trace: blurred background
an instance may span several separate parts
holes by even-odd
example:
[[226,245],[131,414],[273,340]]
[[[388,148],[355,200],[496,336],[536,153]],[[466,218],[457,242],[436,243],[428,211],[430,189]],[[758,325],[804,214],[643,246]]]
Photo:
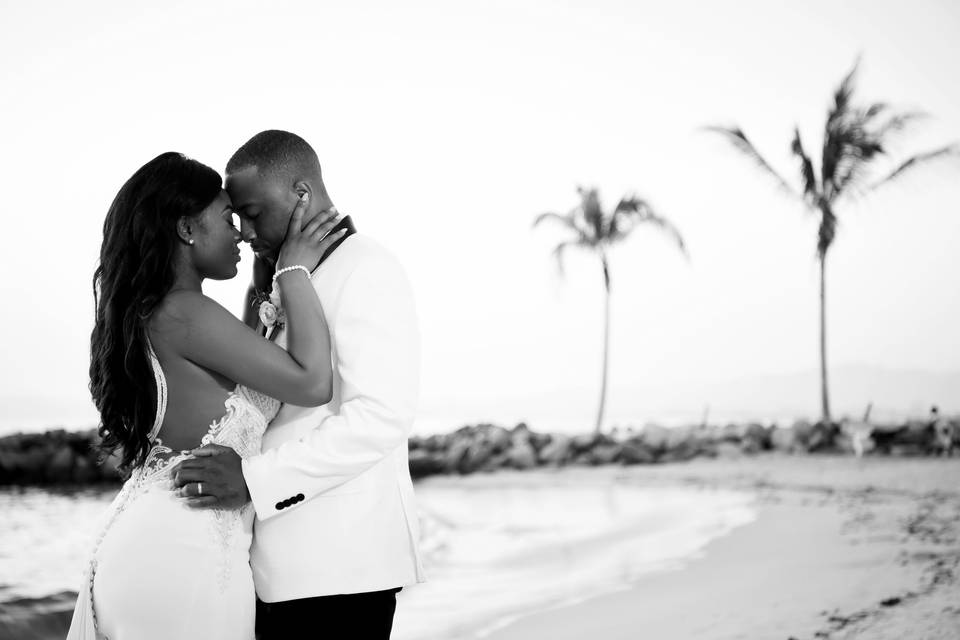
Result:
[[[794,130],[820,172],[825,123],[839,86],[860,60],[852,86],[856,105],[887,104],[880,121],[895,113],[928,113],[889,137],[856,186],[868,187],[916,154],[945,150],[873,191],[853,189],[835,204],[836,232],[826,258],[826,347],[832,420],[861,420],[868,403],[874,422],[897,424],[960,412],[960,179],[960,162],[948,146],[960,140],[960,89],[955,76],[960,5],[944,0],[901,2],[483,2],[70,2],[0,0],[0,152],[5,233],[0,284],[0,434],[88,429],[98,421],[86,388],[93,305],[91,286],[106,210],[120,186],[138,167],[165,150],[181,151],[221,171],[233,150],[261,129],[296,131],[316,148],[334,204],[402,260],[416,292],[423,338],[422,401],[414,435],[421,440],[480,422],[570,436],[594,431],[607,366],[603,431],[756,423],[772,426],[821,420],[820,275],[817,247],[822,212],[805,204]],[[65,522],[91,521],[110,495],[101,492],[83,499],[27,491],[3,495],[10,512],[27,513],[0,541],[0,560],[19,577],[7,580],[7,600],[30,597],[56,609],[70,602],[71,567],[55,559],[40,563],[60,569],[29,586],[36,564],[17,554],[18,545]],[[598,245],[565,252],[562,273],[553,252],[558,243],[577,236],[556,219],[533,224],[542,213],[581,216],[619,211],[629,231],[602,248],[611,275],[608,299]],[[703,541],[753,518],[727,486],[715,496],[717,525],[689,524]],[[239,315],[253,257],[245,246],[240,275],[231,282],[206,282],[205,291]],[[424,484],[426,511],[453,521],[449,486]],[[787,193],[733,141],[736,127],[794,192]],[[71,558],[85,549],[79,532],[75,541],[50,540],[51,558]],[[431,613],[410,605],[422,617],[403,623],[410,638]],[[540,502],[562,513],[571,498],[558,495]],[[648,512],[625,497],[629,518]]]
[[[421,430],[441,430],[474,420],[527,421],[536,427],[574,430],[592,423],[600,379],[603,326],[603,278],[595,258],[572,251],[562,279],[549,255],[557,238],[530,225],[542,211],[565,212],[579,204],[576,186],[597,187],[607,208],[635,190],[681,231],[691,257],[688,263],[662,235],[641,229],[611,255],[613,275],[609,420],[622,423],[699,419],[706,404],[717,417],[788,418],[818,416],[817,220],[702,126],[739,124],[772,165],[793,180],[799,176],[789,147],[796,124],[816,149],[832,92],[862,54],[858,90],[864,99],[932,115],[897,143],[892,160],[960,138],[960,91],[944,65],[954,58],[958,10],[950,2],[806,4],[614,3],[353,4],[295,3],[38,3],[4,3],[2,75],[6,235],[2,297],[17,310],[2,314],[4,374],[0,402],[3,430],[90,425],[97,420],[86,387],[93,276],[106,208],[132,171],[164,150],[180,150],[220,170],[236,147],[262,128],[283,128],[299,133],[316,147],[336,206],[402,258],[416,289],[424,339]],[[960,313],[957,289],[960,183],[945,162],[840,208],[836,243],[830,252],[828,290],[829,346],[836,410],[859,413],[872,397],[876,413],[925,413],[932,402],[960,408],[946,392],[960,386],[960,333],[950,330]],[[233,282],[207,284],[208,293],[238,313],[251,262],[248,252]]]

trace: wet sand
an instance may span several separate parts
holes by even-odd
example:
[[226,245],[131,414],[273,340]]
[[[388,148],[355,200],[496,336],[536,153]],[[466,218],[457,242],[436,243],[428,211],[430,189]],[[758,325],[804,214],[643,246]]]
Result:
[[678,569],[641,577],[631,589],[566,607],[537,612],[518,619],[486,636],[492,640],[581,639],[586,638],[680,640],[787,639],[956,640],[960,637],[960,460],[873,458],[858,460],[847,457],[766,455],[735,460],[695,460],[688,463],[625,468],[570,469],[559,472],[596,480],[598,476],[650,485],[675,485],[743,489],[756,492],[759,518],[708,544],[704,552]]

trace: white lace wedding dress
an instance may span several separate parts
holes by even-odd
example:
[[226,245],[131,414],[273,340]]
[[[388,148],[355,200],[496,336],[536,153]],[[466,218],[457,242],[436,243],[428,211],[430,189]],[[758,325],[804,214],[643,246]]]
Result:
[[[187,507],[171,488],[170,467],[189,457],[189,452],[175,452],[164,446],[158,435],[167,405],[165,377],[152,347],[148,347],[158,390],[156,418],[149,437],[154,444],[144,464],[134,471],[108,509],[79,593],[67,640],[254,640],[255,595],[249,559],[254,514],[250,504],[239,510],[197,510]],[[243,458],[260,453],[263,431],[279,409],[280,402],[239,384],[225,401],[225,414],[211,425],[201,444],[215,443],[233,448]]]

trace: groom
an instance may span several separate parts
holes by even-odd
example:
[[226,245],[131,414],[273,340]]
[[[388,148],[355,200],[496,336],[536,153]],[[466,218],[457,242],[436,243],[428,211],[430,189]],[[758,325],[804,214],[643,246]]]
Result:
[[[242,461],[231,449],[206,447],[207,454],[182,464],[175,480],[179,486],[203,481],[207,507],[235,508],[251,500],[257,515],[251,560],[258,599],[257,629],[260,640],[326,637],[389,639],[399,589],[424,580],[418,545],[419,530],[407,455],[407,440],[413,421],[418,392],[419,340],[411,288],[395,258],[372,240],[356,232],[348,216],[337,226],[349,231],[312,269],[311,281],[322,305],[331,336],[334,377],[332,402],[318,409],[284,405],[264,435],[262,455]],[[262,291],[280,249],[291,213],[302,192],[310,198],[305,220],[333,206],[325,188],[317,155],[306,141],[292,133],[272,130],[257,134],[235,152],[226,168],[226,188],[241,221],[242,237],[256,253],[255,283]],[[286,335],[282,328],[267,335],[285,347]]]

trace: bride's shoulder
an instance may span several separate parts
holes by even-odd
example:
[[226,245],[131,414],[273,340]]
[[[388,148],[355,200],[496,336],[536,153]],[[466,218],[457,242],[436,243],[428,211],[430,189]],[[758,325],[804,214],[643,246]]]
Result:
[[175,332],[195,328],[199,325],[215,324],[223,321],[224,314],[230,315],[228,311],[216,301],[200,292],[183,290],[169,292],[158,306],[151,319],[152,328],[156,330]]

